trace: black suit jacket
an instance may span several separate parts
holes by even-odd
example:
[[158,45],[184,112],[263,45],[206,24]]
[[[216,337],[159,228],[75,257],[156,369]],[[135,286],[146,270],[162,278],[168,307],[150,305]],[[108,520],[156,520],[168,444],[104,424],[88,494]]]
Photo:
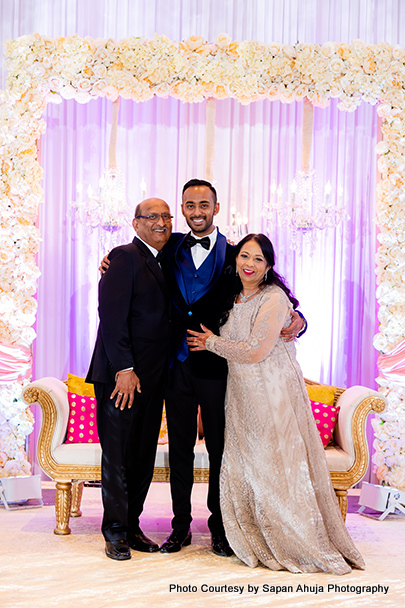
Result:
[[100,321],[96,343],[87,378],[87,382],[114,383],[116,371],[132,367],[140,379],[142,392],[146,389],[153,388],[164,372],[167,364],[169,336],[170,299],[164,274],[152,253],[136,236],[132,243],[114,248],[109,255],[110,261],[109,270],[102,277],[99,284],[99,315]]
[[[216,246],[214,271],[209,282],[201,292],[199,297],[191,306],[187,302],[186,293],[180,268],[179,253],[186,235],[173,234],[167,246],[166,273],[173,299],[173,327],[172,356],[175,358],[188,329],[201,331],[201,323],[215,333],[219,334],[219,323],[227,301],[234,288],[235,276],[234,247],[228,244],[225,237],[218,232]],[[207,351],[189,352],[189,361],[196,376],[204,378],[218,378],[227,375],[227,364],[225,359]]]

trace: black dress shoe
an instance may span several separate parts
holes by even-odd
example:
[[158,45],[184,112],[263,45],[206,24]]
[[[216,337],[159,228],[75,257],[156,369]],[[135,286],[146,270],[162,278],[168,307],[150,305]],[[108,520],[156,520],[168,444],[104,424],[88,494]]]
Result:
[[105,546],[105,552],[108,557],[115,560],[127,560],[131,558],[131,555],[128,543],[126,540],[113,540],[111,541],[106,541]]
[[146,552],[151,553],[159,551],[159,545],[158,545],[144,535],[144,533],[140,530],[136,533],[128,535],[128,541],[129,547],[137,551]]
[[165,553],[172,553],[180,551],[183,546],[187,546],[191,544],[192,535],[190,529],[174,529],[171,534],[162,545],[160,548],[160,552]]
[[219,556],[228,557],[232,556],[234,553],[227,540],[225,534],[212,534],[211,543],[212,549],[215,554]]

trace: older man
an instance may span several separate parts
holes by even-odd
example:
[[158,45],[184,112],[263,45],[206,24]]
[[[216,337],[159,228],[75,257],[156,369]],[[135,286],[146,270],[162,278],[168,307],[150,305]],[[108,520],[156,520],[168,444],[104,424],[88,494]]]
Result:
[[144,535],[139,526],[139,519],[152,477],[162,411],[164,382],[167,370],[168,354],[170,300],[165,279],[159,263],[159,253],[170,237],[172,229],[170,209],[165,200],[150,198],[137,205],[133,226],[137,234],[132,243],[115,248],[109,255],[110,269],[101,279],[99,286],[99,314],[100,322],[96,344],[87,378],[88,382],[94,383],[97,403],[98,428],[102,451],[102,494],[104,510],[102,530],[106,542],[105,549],[107,557],[118,560],[125,560],[131,557],[130,549],[146,552],[158,551],[160,547]]

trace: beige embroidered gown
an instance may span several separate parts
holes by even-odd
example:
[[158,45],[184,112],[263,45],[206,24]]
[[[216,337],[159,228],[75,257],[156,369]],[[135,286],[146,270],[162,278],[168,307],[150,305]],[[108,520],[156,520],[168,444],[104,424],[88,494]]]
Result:
[[221,508],[227,538],[236,555],[250,567],[255,567],[260,563],[273,570],[287,569],[292,572],[314,572],[323,571],[342,574],[352,571],[350,565],[364,569],[364,562],[347,531],[334,493],[326,463],[324,451],[312,413],[301,370],[295,356],[294,342],[284,342],[279,336],[282,326],[289,325],[291,304],[284,292],[276,286],[267,286],[260,294],[245,303],[235,304],[219,336],[210,336],[207,341],[207,348],[228,360],[229,367],[226,404],[225,446],[221,471]]

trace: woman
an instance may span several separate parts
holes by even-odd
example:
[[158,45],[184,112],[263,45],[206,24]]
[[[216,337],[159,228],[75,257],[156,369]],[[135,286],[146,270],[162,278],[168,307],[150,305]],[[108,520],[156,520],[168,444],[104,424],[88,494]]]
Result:
[[218,337],[203,326],[203,333],[189,331],[189,347],[195,350],[209,350],[227,359],[229,367],[226,404],[225,447],[221,471],[221,508],[227,537],[236,555],[250,567],[256,567],[259,562],[273,570],[287,569],[293,572],[309,572],[326,571],[341,575],[350,572],[352,566],[364,569],[364,561],[352,542],[341,516],[327,467],[323,448],[312,413],[301,370],[296,360],[294,343],[280,340],[280,332],[289,322],[292,303],[297,303],[274,269],[274,250],[267,236],[250,234],[236,246],[236,272],[239,277],[233,305]]

